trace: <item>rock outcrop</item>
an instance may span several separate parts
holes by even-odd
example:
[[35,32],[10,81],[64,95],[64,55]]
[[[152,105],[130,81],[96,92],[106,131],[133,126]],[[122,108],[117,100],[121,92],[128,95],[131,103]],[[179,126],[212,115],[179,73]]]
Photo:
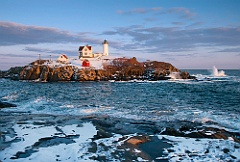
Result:
[[67,64],[68,65],[60,66],[52,66],[47,64],[48,62],[47,60],[43,61],[42,59],[42,61],[39,65],[38,61],[36,61],[24,67],[19,76],[20,80],[31,80],[48,81],[52,82],[61,81],[71,81],[72,79],[72,77],[75,71],[75,69],[74,67]]
[[133,137],[132,137],[126,141],[127,144],[136,145],[137,145],[150,141],[149,137],[147,136],[135,136]]
[[1,71],[0,74],[0,78],[5,78],[15,80],[19,80],[20,79],[19,76],[20,73],[23,69],[23,67],[13,67],[8,70],[6,71]]
[[5,102],[0,101],[0,108],[4,108],[13,107],[17,107],[17,105],[11,103]]
[[97,75],[96,70],[95,70],[91,68],[86,68],[84,69],[77,69],[75,73],[73,78],[74,78],[75,81],[95,81],[100,79],[97,77]]
[[182,79],[196,79],[196,77],[190,75],[188,72],[184,71],[180,73],[181,80]]
[[48,73],[49,79],[48,81],[54,81],[52,82],[59,81],[71,81],[71,79],[74,73],[74,68],[71,66],[63,66],[61,67],[56,67],[49,70],[50,72]]
[[[240,143],[239,134],[240,133],[234,132],[230,132],[226,130],[218,128],[208,127],[200,127],[199,130],[195,128],[193,128],[186,126],[182,126],[178,131],[177,129],[168,127],[160,134],[167,135],[182,137],[199,138],[203,138],[220,139],[225,139],[225,140],[230,138],[236,142]],[[189,133],[186,133],[187,132]]]

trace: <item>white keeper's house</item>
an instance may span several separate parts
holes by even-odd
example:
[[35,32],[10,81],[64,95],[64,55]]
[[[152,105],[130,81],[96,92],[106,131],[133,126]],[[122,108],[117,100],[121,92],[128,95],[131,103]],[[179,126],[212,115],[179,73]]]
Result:
[[92,47],[88,45],[84,45],[86,46],[80,46],[79,49],[79,59],[84,58],[93,58]]
[[79,49],[79,59],[83,60],[84,59],[92,58],[96,58],[104,56],[108,56],[109,55],[108,48],[108,42],[107,40],[103,40],[105,41],[101,44],[103,44],[103,53],[93,53],[92,50],[92,46],[87,45],[83,46],[80,46]]

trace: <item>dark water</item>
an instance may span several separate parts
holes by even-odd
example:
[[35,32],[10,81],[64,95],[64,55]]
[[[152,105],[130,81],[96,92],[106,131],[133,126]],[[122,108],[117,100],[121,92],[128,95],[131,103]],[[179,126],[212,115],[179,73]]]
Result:
[[118,117],[129,118],[136,120],[165,121],[177,122],[178,121],[197,121],[203,123],[210,123],[216,126],[236,131],[240,131],[240,70],[224,70],[227,76],[214,76],[209,70],[187,70],[192,74],[197,76],[198,80],[175,80],[152,82],[71,82],[49,83],[22,82],[0,79],[0,100],[10,102],[18,105],[18,107],[9,109],[3,109],[0,111],[28,112],[36,114],[67,114],[76,115],[99,114],[105,114]]

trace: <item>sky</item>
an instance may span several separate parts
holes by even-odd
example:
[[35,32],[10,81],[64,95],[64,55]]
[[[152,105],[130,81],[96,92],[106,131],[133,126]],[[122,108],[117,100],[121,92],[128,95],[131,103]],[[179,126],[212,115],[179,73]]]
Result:
[[168,62],[180,69],[211,69],[214,65],[220,69],[240,69],[240,0],[133,0],[30,0],[10,0],[8,1],[0,0],[0,70],[5,70],[15,66],[23,66],[38,59],[40,53],[41,59],[49,59],[50,55],[54,60],[61,54],[65,54],[70,58],[78,58],[78,47],[88,44],[92,46],[94,52],[102,52],[102,42],[106,39],[109,43],[109,55],[116,57],[135,57],[140,61],[152,60]]

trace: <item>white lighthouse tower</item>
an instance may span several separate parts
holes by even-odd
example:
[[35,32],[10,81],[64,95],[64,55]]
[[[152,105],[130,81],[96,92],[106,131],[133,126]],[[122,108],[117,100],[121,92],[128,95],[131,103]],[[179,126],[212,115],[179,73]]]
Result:
[[103,45],[103,54],[104,56],[108,56],[109,55],[108,48],[108,44],[107,40],[104,40]]

